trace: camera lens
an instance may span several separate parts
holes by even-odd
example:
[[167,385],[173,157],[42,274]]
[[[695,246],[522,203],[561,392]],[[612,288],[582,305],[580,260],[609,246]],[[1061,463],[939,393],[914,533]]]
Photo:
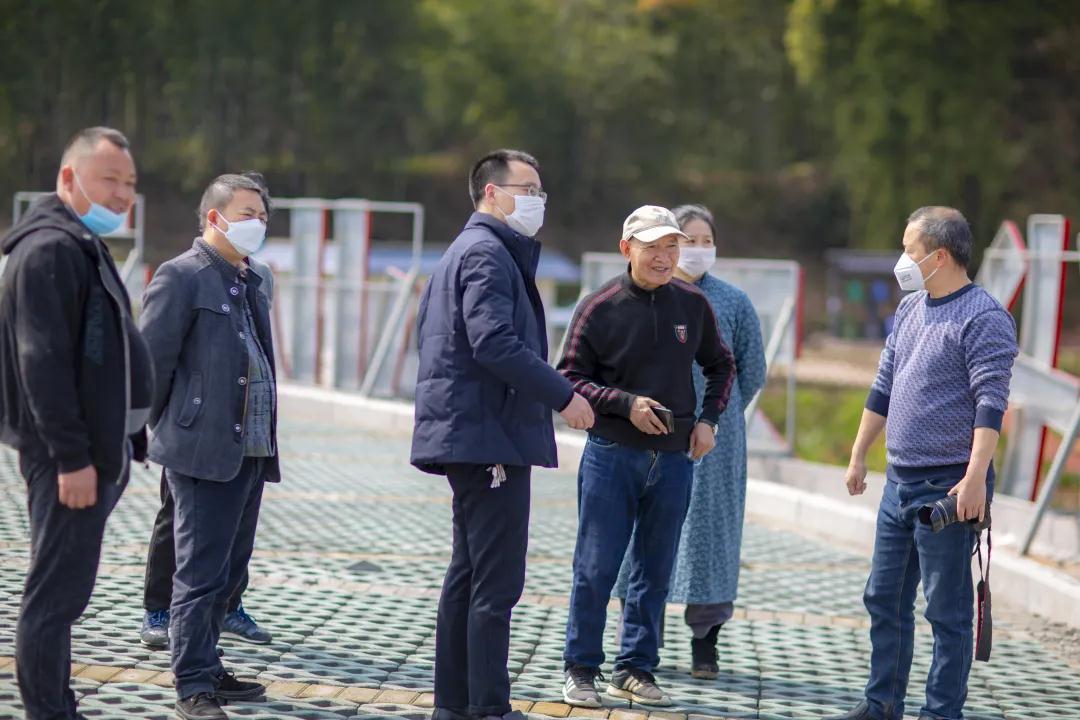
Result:
[[929,525],[933,533],[939,532],[949,525],[957,521],[957,498],[953,496],[948,496],[942,499],[920,507],[918,511],[919,520],[925,525]]

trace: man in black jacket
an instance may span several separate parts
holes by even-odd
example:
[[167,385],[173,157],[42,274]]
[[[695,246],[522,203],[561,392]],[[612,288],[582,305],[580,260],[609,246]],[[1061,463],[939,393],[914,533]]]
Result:
[[251,699],[264,693],[260,683],[239,680],[226,670],[215,652],[230,595],[238,586],[252,553],[264,483],[280,481],[277,450],[275,369],[270,323],[272,276],[268,268],[250,257],[264,242],[270,198],[259,176],[230,174],[217,177],[205,191],[198,211],[202,233],[190,250],[159,267],[145,294],[141,325],[152,354],[158,381],[152,407],[150,458],[162,465],[174,505],[175,570],[170,611],[170,642],[179,716],[186,719],[225,718],[220,701]]
[[148,352],[132,320],[129,299],[101,236],[121,228],[135,199],[135,168],[126,138],[116,130],[100,127],[79,131],[64,150],[55,193],[38,200],[4,239],[2,249],[8,260],[0,286],[0,440],[19,451],[20,470],[27,484],[31,556],[16,634],[17,677],[27,719],[80,719],[70,686],[70,628],[85,610],[94,586],[106,520],[127,484],[130,462],[146,459],[145,423],[154,382]]
[[[636,524],[637,529],[629,557],[631,572],[626,598],[621,651],[616,660],[607,694],[644,705],[661,706],[672,704],[650,673],[658,662],[659,628],[682,527],[690,500],[693,463],[714,448],[714,428],[727,403],[734,374],[733,356],[721,339],[709,301],[697,288],[673,277],[683,234],[673,214],[665,208],[644,205],[625,220],[620,248],[630,265],[629,270],[580,302],[571,324],[559,369],[594,407],[597,416],[583,454],[579,474],[579,523],[565,652],[564,700],[573,706],[601,707],[595,682],[604,659],[602,644],[608,600]],[[707,385],[699,414],[691,369],[695,360],[703,369]]]

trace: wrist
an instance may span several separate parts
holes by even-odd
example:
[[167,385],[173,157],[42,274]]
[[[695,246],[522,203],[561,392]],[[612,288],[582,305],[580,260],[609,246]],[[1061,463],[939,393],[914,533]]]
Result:
[[964,485],[981,485],[985,484],[986,478],[986,473],[984,472],[973,471],[969,470],[961,480],[959,484]]

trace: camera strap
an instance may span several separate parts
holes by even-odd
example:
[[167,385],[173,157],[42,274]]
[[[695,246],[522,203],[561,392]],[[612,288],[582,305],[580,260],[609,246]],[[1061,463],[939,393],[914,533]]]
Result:
[[987,557],[984,571],[981,547],[981,532],[977,536],[976,552],[979,562],[980,580],[977,587],[977,619],[975,659],[986,663],[990,659],[992,644],[992,625],[990,579],[990,568],[992,549],[991,530],[987,527]]

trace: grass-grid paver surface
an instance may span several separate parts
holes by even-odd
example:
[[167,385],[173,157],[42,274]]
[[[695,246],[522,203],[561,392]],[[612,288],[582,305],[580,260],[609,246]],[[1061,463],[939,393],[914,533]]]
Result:
[[[229,668],[268,684],[268,701],[228,706],[232,718],[421,718],[430,715],[437,594],[450,552],[450,493],[444,481],[409,468],[407,437],[365,431],[291,413],[285,400],[281,436],[285,481],[266,490],[245,608],[275,635],[272,645],[254,646],[226,638],[221,642]],[[689,634],[675,605],[669,609],[667,642],[657,676],[679,705],[656,717],[693,720],[693,715],[747,719],[818,718],[846,710],[859,701],[869,659],[867,621],[860,599],[869,564],[864,555],[786,530],[747,524],[737,616],[720,635],[721,677],[713,682],[689,678]],[[138,641],[146,547],[158,505],[158,469],[139,467],[109,523],[98,582],[89,608],[73,632],[73,658],[81,711],[91,718],[172,718],[174,701],[167,652],[144,649]],[[566,716],[571,710],[561,703],[562,654],[576,522],[574,473],[539,471],[534,477],[529,561],[525,597],[514,613],[510,659],[515,707],[537,715]],[[1080,669],[1027,629],[1032,621],[998,608],[993,662],[975,664],[966,715],[976,720],[1080,719]],[[26,565],[28,538],[24,490],[13,452],[0,451],[0,718],[23,718],[13,675],[14,631]],[[917,714],[933,641],[921,616],[908,707]],[[609,660],[615,654],[615,613],[609,613],[606,641]],[[628,710],[625,703],[608,700],[602,715]]]

